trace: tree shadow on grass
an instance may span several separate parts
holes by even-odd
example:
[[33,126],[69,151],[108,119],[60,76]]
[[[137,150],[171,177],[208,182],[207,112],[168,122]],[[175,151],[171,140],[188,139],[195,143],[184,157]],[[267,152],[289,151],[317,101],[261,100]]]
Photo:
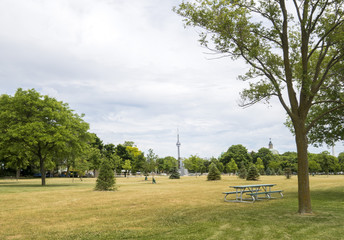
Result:
[[67,184],[48,184],[44,186],[43,186],[40,184],[25,184],[18,182],[19,183],[13,182],[1,182],[0,185],[1,188],[28,188],[45,187],[51,188],[58,187],[71,187],[76,185],[75,183]]
[[321,201],[334,202],[343,203],[344,195],[344,191],[343,187],[336,187],[338,188],[333,188],[326,190],[321,190],[311,191],[311,196],[313,200],[317,201]]

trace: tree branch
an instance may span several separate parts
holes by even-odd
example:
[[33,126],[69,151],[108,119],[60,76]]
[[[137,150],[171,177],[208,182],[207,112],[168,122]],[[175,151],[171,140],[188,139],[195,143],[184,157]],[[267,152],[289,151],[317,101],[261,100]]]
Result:
[[320,38],[314,47],[309,53],[308,56],[308,61],[312,55],[318,48],[320,44],[324,41],[327,36],[331,33],[338,27],[342,24],[344,23],[344,20],[337,22],[333,27]]
[[306,133],[308,133],[311,129],[317,122],[318,121],[325,116],[330,113],[339,109],[340,109],[344,108],[344,104],[343,104],[339,106],[338,106],[328,110],[329,111],[326,111],[315,118],[306,128]]

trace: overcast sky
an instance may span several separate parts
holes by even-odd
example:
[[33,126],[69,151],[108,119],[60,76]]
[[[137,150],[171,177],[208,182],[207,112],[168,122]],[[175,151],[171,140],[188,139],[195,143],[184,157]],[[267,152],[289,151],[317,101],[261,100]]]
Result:
[[[244,109],[238,107],[239,93],[248,84],[238,80],[237,76],[248,70],[247,66],[241,61],[232,61],[228,58],[214,59],[199,45],[197,29],[184,29],[181,17],[172,12],[172,8],[182,1],[175,0],[4,0],[0,0],[0,93],[13,95],[17,88],[29,89],[34,88],[39,92],[68,103],[78,114],[85,113],[85,119],[90,125],[90,131],[95,133],[106,143],[112,143],[116,145],[125,141],[132,141],[145,153],[151,148],[161,157],[170,155],[177,158],[177,130],[179,128],[182,157],[188,157],[192,154],[197,154],[202,157],[217,157],[233,144],[242,144],[250,151],[256,151],[262,147],[267,147],[271,137],[275,149],[282,153],[296,150],[293,136],[283,124],[286,117],[284,111],[276,100],[269,105],[260,104]],[[335,149],[336,155],[344,150],[343,143],[338,143]],[[310,147],[310,152],[332,151],[326,147],[319,149]]]

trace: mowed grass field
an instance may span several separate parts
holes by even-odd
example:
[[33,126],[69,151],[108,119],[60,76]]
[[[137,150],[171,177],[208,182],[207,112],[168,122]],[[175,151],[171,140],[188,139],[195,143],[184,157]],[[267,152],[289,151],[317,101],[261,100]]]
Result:
[[[47,179],[47,187],[40,186],[40,179],[16,180],[0,180],[0,239],[186,239],[328,239],[344,239],[344,176],[318,176],[310,177],[311,184],[313,215],[300,216],[297,212],[298,208],[297,193],[297,177],[288,180],[283,176],[262,176],[258,182],[251,182],[239,179],[234,176],[222,176],[222,180],[213,182],[206,181],[206,177],[183,177],[179,180],[171,180],[166,177],[156,176],[157,184],[151,184],[151,178],[146,182],[143,177],[117,178],[118,191],[112,192],[101,192],[93,191],[95,184],[95,179],[74,180],[67,178],[57,178]],[[272,183],[277,184],[273,189],[284,190],[284,198],[260,201],[253,203],[236,203],[224,202],[222,192],[229,191],[229,186],[243,184],[254,184],[257,183]]]

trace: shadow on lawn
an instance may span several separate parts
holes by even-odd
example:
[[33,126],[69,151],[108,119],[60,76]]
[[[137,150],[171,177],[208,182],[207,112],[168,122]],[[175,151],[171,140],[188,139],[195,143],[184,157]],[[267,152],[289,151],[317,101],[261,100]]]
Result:
[[335,188],[332,188],[328,190],[321,190],[311,191],[311,195],[312,199],[319,201],[335,202],[339,202],[342,203],[344,198],[344,192],[343,187],[339,187]]
[[45,187],[53,188],[56,187],[71,187],[77,185],[73,183],[69,184],[48,184],[44,186],[43,186],[40,184],[23,184],[19,182],[18,183],[14,182],[2,182],[1,184],[0,182],[0,187],[3,188],[28,188]]

